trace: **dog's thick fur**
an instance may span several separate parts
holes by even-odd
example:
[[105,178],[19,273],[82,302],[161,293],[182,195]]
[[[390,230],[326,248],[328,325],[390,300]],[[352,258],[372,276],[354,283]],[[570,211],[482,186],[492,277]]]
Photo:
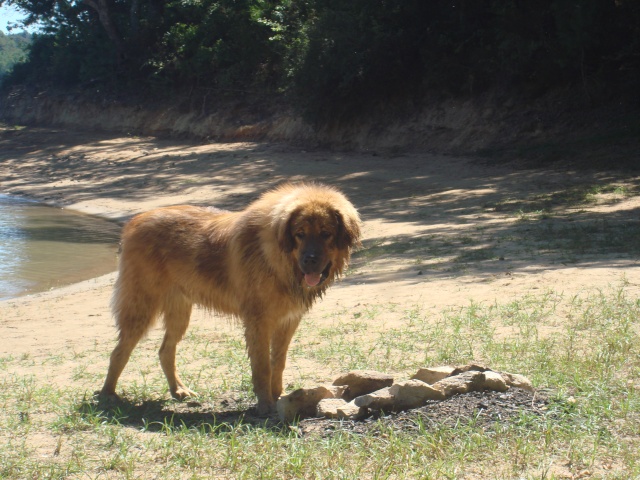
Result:
[[360,241],[360,220],[356,210],[343,194],[333,188],[315,184],[287,184],[266,193],[241,212],[231,212],[188,206],[160,208],[135,216],[123,229],[119,273],[112,302],[113,311],[119,331],[119,341],[111,355],[109,369],[101,394],[115,397],[116,384],[135,346],[161,314],[164,320],[165,335],[158,355],[172,395],[181,399],[195,394],[181,382],[176,370],[176,346],[187,330],[193,303],[237,317],[244,326],[247,349],[251,364],[253,385],[260,414],[272,410],[282,391],[282,376],[290,341],[303,315],[347,266],[352,249]]

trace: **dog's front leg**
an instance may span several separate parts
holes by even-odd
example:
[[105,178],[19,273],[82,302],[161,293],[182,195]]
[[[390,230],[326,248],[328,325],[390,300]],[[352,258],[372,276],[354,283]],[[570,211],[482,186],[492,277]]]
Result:
[[271,377],[270,344],[271,332],[258,318],[250,322],[246,322],[245,331],[246,344],[252,372],[252,380],[254,391],[258,399],[257,411],[261,415],[267,414],[275,410],[275,404],[271,390]]
[[271,376],[271,393],[274,401],[277,401],[283,390],[283,372],[285,368],[287,352],[292,338],[298,326],[300,319],[287,320],[283,321],[281,325],[273,332],[271,343],[271,365],[272,369]]

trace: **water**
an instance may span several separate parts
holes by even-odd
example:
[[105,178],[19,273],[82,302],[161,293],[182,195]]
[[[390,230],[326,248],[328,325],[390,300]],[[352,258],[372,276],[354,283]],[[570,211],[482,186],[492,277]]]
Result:
[[0,194],[0,300],[49,289],[88,279],[114,271],[117,267],[116,258],[120,226],[103,219],[41,204],[36,202]]

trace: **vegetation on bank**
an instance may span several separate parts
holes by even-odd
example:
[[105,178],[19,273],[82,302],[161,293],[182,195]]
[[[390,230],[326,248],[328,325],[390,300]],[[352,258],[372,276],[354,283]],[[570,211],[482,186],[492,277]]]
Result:
[[24,32],[16,34],[11,34],[7,35],[0,31],[0,80],[11,71],[14,65],[26,59],[27,49],[31,38],[30,34]]
[[256,99],[278,98],[298,107],[308,120],[345,119],[390,108],[410,109],[429,96],[475,94],[489,89],[521,91],[535,96],[552,88],[569,85],[579,88],[587,99],[631,89],[640,77],[640,3],[633,0],[545,0],[541,2],[409,0],[394,2],[379,0],[273,0],[88,0],[64,2],[44,2],[37,0],[0,0],[0,5],[15,5],[29,14],[26,23],[38,22],[42,27],[32,44],[27,61],[17,66],[4,84],[37,84],[68,88],[95,87],[116,93],[154,92],[159,95],[179,89],[197,98],[225,96]]

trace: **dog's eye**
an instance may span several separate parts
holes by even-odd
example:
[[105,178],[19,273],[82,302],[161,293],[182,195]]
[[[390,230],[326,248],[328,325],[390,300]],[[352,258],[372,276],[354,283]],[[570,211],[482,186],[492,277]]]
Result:
[[296,238],[300,240],[303,240],[305,237],[305,233],[303,232],[297,232],[295,235]]
[[331,232],[326,231],[322,231],[320,235],[323,240],[328,240],[332,236]]

